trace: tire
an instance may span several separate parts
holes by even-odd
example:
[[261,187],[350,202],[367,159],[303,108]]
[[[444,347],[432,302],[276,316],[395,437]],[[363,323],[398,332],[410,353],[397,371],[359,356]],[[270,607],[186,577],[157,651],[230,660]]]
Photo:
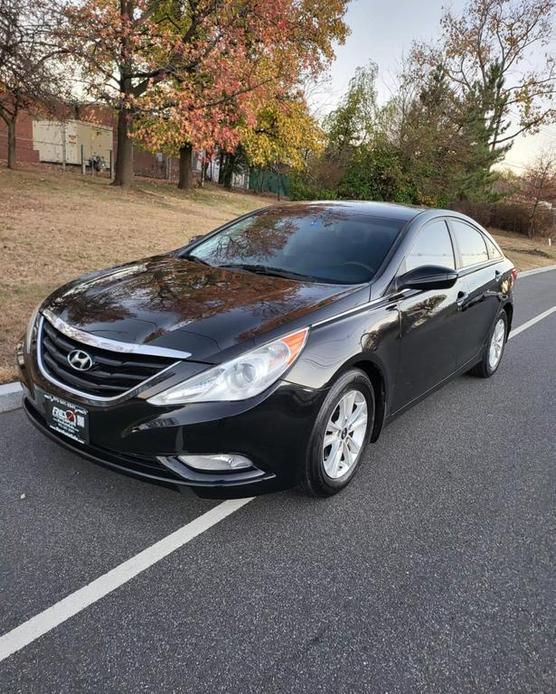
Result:
[[[367,375],[358,369],[353,369],[340,376],[330,389],[316,419],[308,446],[302,481],[304,491],[313,496],[325,497],[335,494],[347,486],[355,474],[369,440],[374,423],[375,399],[373,387]],[[346,413],[350,413],[353,426],[351,430],[345,424]],[[332,442],[325,447],[325,436]],[[366,413],[366,423],[363,421]]]
[[[468,373],[481,378],[489,378],[496,372],[502,360],[508,335],[508,320],[506,312],[503,309],[497,316],[490,331],[487,344],[483,351],[481,359]],[[493,343],[498,340],[499,345],[495,360],[494,362]],[[503,335],[500,343],[500,332],[501,330],[500,323],[503,327]]]

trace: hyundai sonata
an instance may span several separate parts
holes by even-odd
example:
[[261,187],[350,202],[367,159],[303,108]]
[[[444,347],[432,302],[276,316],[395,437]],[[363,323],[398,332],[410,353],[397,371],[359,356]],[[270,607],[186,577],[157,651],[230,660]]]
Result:
[[88,275],[59,288],[36,309],[17,354],[24,391],[24,407],[33,424],[52,439],[88,459],[129,474],[175,487],[192,486],[200,495],[218,497],[246,496],[301,484],[313,495],[332,495],[347,485],[362,462],[367,444],[377,440],[385,423],[456,375],[467,371],[489,378],[499,367],[512,321],[512,287],[517,273],[488,232],[469,218],[454,212],[366,202],[275,205],[243,216],[176,251]]

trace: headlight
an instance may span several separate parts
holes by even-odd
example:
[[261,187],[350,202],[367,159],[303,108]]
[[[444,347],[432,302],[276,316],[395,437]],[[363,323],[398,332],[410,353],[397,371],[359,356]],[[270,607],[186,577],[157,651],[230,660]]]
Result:
[[232,401],[243,400],[257,395],[262,392],[278,379],[296,359],[305,345],[309,329],[305,328],[247,353],[233,360],[208,370],[168,389],[150,398],[148,402],[155,405],[168,405],[197,402]]
[[38,316],[40,307],[42,302],[35,307],[28,323],[25,338],[25,343],[27,351],[31,351],[33,341],[36,337],[36,331],[38,323]]

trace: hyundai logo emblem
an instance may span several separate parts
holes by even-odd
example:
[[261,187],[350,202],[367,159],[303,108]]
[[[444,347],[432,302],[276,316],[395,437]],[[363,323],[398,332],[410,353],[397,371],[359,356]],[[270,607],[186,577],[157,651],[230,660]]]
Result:
[[93,365],[93,360],[91,356],[86,352],[82,350],[77,349],[70,352],[67,356],[67,360],[71,367],[79,371],[86,371],[90,369]]

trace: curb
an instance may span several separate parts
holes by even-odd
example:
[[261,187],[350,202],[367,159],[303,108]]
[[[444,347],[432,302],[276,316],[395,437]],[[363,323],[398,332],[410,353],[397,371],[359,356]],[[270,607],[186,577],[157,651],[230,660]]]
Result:
[[537,274],[556,270],[556,265],[552,265],[544,267],[530,270],[518,273],[518,277],[524,277]]
[[0,385],[0,413],[10,411],[22,407],[22,388],[20,382],[12,382],[4,385]]

